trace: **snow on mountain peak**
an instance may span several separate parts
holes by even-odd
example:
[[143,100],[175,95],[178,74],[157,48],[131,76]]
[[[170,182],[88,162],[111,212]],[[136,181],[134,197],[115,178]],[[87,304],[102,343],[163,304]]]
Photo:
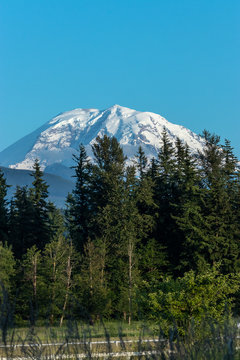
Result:
[[181,126],[170,123],[164,118],[157,114],[149,112],[142,112],[131,109],[116,104],[104,110],[92,109],[83,109],[79,108],[59,114],[34,132],[12,145],[0,153],[0,165],[18,169],[31,169],[37,157],[40,161],[42,168],[48,170],[55,169],[57,165],[67,166],[72,166],[72,154],[75,153],[81,143],[85,146],[90,158],[92,154],[91,146],[94,142],[97,135],[102,136],[106,134],[109,136],[115,136],[120,143],[129,160],[133,159],[140,144],[149,159],[156,155],[161,143],[161,137],[164,127],[167,129],[170,140],[175,141],[177,137],[187,143],[192,151],[201,150],[203,146],[201,138],[189,130]]

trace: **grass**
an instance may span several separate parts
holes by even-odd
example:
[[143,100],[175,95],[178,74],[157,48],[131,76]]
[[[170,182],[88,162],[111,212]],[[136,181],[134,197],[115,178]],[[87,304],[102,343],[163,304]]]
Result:
[[[193,323],[189,327],[187,334],[184,338],[178,336],[177,330],[174,326],[169,331],[169,336],[165,337],[164,341],[159,341],[163,336],[160,329],[152,324],[148,327],[147,324],[140,324],[140,322],[134,322],[130,327],[125,323],[109,322],[105,323],[99,323],[92,326],[82,323],[71,321],[67,322],[64,327],[35,327],[16,329],[8,329],[6,337],[2,328],[2,343],[6,345],[12,345],[0,348],[0,356],[8,359],[21,358],[37,359],[49,357],[56,359],[72,356],[74,359],[79,358],[79,354],[83,354],[86,358],[90,359],[96,356],[100,358],[104,353],[106,358],[112,358],[114,353],[124,353],[129,352],[128,357],[146,359],[179,360],[240,360],[240,354],[238,350],[238,330],[236,321],[227,317],[222,323],[206,320],[199,326]],[[150,343],[143,341],[154,337],[155,341]],[[98,341],[106,342],[102,343],[91,344]],[[132,343],[128,342],[129,339],[135,340]],[[49,345],[55,343],[54,347]]]
[[[133,322],[130,327],[128,324],[116,322],[98,323],[93,326],[83,323],[69,321],[62,328],[58,327],[44,327],[16,328],[9,329],[5,341],[1,343],[8,346],[0,348],[0,357],[10,358],[21,357],[38,358],[44,356],[51,355],[55,356],[60,354],[71,355],[77,354],[108,353],[106,354],[124,351],[139,351],[139,347],[142,342],[141,349],[145,350],[148,345],[144,340],[153,337],[153,328],[151,331],[144,325],[139,322]],[[152,342],[151,349],[155,346]]]
[[[64,323],[64,327],[36,326],[32,326],[21,328],[14,327],[14,317],[7,300],[0,303],[0,357],[9,360],[20,358],[36,360],[49,359],[53,360],[70,358],[77,359],[83,357],[87,359],[104,358],[110,359],[118,353],[118,358],[127,358],[173,360],[240,360],[240,344],[238,338],[239,333],[236,321],[228,315],[220,322],[204,318],[200,324],[192,322],[189,326],[184,337],[179,335],[178,329],[174,325],[170,328],[167,336],[162,333],[161,324],[157,326],[151,323],[133,322],[130,327],[127,323],[121,323],[113,321],[105,322],[96,322],[93,326],[70,319]],[[146,339],[156,339],[152,342],[147,342]]]
[[[103,322],[97,321],[94,325],[90,326],[89,324],[82,322],[78,322],[73,326],[78,328],[78,333],[74,335],[74,331],[70,329],[72,326],[66,321],[62,327],[56,326],[38,326],[38,323],[34,328],[34,333],[37,338],[43,343],[47,342],[50,338],[54,338],[58,342],[65,341],[67,333],[71,337],[77,336],[78,337],[80,333],[85,335],[85,339],[89,339],[97,341],[105,340],[106,336],[106,331],[112,340],[119,340],[119,333],[121,333],[121,336],[126,339],[138,339],[141,332],[145,336],[144,332],[147,332],[147,336],[156,336],[158,333],[158,326],[155,324],[150,322],[143,325],[143,323],[139,321],[133,321],[131,325],[126,322],[115,321],[111,321]],[[7,342],[9,342],[13,334],[18,341],[27,337],[29,333],[29,326],[23,327],[17,327],[13,329],[9,329],[7,336]]]

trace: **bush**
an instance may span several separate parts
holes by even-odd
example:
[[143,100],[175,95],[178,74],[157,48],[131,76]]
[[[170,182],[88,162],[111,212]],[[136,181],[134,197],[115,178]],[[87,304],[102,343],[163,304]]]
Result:
[[201,323],[201,320],[207,317],[211,319],[220,321],[226,309],[231,310],[233,296],[239,288],[239,276],[230,274],[226,275],[221,275],[216,267],[199,274],[195,274],[193,270],[184,274],[184,276],[175,280],[169,277],[162,279],[154,288],[150,288],[145,284],[148,290],[143,296],[148,308],[149,317],[163,326],[164,331],[167,331],[170,325],[174,322],[181,333],[184,334],[193,318],[196,324]]

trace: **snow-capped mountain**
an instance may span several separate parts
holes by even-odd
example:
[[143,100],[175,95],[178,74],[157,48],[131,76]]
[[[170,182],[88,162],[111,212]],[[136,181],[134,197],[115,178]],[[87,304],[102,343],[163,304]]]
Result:
[[156,156],[161,143],[161,135],[164,127],[168,130],[169,138],[174,142],[177,137],[187,143],[192,151],[201,150],[203,147],[203,142],[201,138],[185,127],[171,123],[161,116],[157,114],[149,112],[142,112],[117,105],[115,105],[105,110],[91,109],[77,109],[62,113],[50,120],[37,130],[21,139],[0,153],[0,165],[16,169],[31,169],[36,158],[40,160],[42,169],[50,173],[57,174],[67,177],[69,176],[68,169],[72,164],[72,154],[78,149],[81,142],[86,148],[88,155],[92,156],[91,146],[94,142],[97,135],[102,136],[106,134],[117,138],[129,160],[133,159],[140,144],[148,158]]

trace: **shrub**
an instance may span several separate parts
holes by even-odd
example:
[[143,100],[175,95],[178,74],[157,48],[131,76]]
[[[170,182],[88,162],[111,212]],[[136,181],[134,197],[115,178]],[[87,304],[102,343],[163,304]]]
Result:
[[148,289],[148,293],[145,293],[145,297],[144,301],[146,301],[149,313],[149,317],[162,325],[166,332],[170,325],[174,322],[181,333],[184,334],[193,318],[196,324],[207,317],[211,319],[220,321],[227,307],[230,312],[234,294],[239,290],[239,276],[230,274],[226,275],[221,275],[216,267],[199,274],[197,274],[192,271],[185,273],[184,276],[175,280],[167,276],[153,288]]

